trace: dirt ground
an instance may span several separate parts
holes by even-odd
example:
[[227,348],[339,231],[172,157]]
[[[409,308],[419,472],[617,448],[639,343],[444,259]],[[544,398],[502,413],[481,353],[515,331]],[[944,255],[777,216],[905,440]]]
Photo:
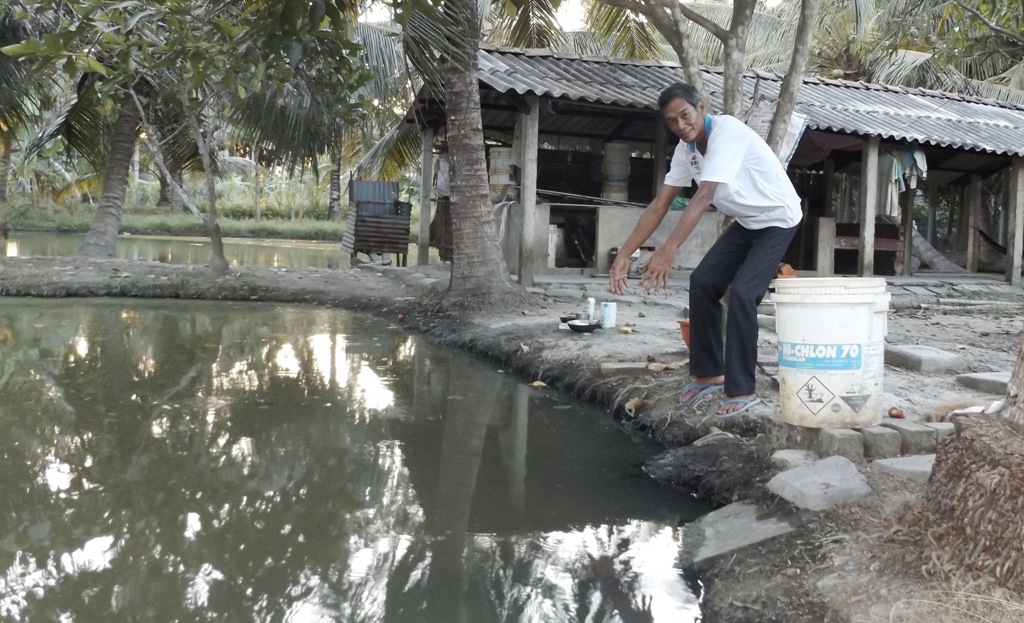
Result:
[[[74,297],[109,296],[258,300],[324,305],[364,311],[399,322],[434,339],[479,355],[530,381],[541,380],[553,388],[608,407],[628,432],[656,436],[672,447],[691,442],[709,432],[707,412],[681,412],[675,405],[675,394],[686,378],[687,353],[676,322],[686,301],[680,292],[651,296],[636,292],[618,302],[618,328],[577,335],[558,321],[559,313],[580,310],[580,296],[546,297],[538,293],[534,303],[518,309],[454,319],[433,315],[429,297],[445,279],[430,285],[420,276],[409,278],[411,269],[356,268],[343,270],[236,268],[226,277],[214,277],[203,267],[109,260],[84,261],[70,258],[0,258],[0,296]],[[921,500],[925,485],[896,479],[860,465],[875,493],[837,510],[820,513],[799,512],[759,487],[772,473],[740,473],[747,487],[710,492],[719,499],[749,494],[768,509],[791,515],[800,529],[700,571],[706,623],[716,621],[916,621],[894,615],[909,600],[929,594],[937,587],[896,551],[913,541],[901,534],[900,513]],[[1015,363],[1024,327],[1020,306],[961,307],[954,304],[924,309],[900,309],[889,313],[888,344],[924,344],[962,355],[970,372],[1010,371]],[[922,374],[885,366],[885,404],[902,408],[912,420],[966,399],[981,402],[997,398],[961,387],[952,374]],[[769,375],[761,373],[757,387],[766,402],[756,411],[763,416],[779,410],[778,394]],[[727,429],[750,439],[764,430],[754,417]],[[667,366],[602,374],[601,363],[629,363],[642,368],[650,362]],[[762,330],[760,347],[768,360],[776,341],[773,331]],[[600,283],[586,285],[586,292],[600,293]],[[765,443],[765,435],[749,444]]]

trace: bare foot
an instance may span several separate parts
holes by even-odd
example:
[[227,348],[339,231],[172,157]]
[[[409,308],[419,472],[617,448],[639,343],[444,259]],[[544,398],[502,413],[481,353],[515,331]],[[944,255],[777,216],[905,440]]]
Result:
[[761,402],[760,398],[755,394],[735,396],[727,396],[721,400],[718,406],[715,410],[715,415],[720,416],[724,416],[733,415],[747,410],[757,404]]
[[720,386],[724,384],[724,376],[714,376],[710,377],[696,377],[687,385],[692,388],[682,393],[679,397],[680,404],[686,404],[693,400],[700,392],[705,390],[702,386],[711,385]]

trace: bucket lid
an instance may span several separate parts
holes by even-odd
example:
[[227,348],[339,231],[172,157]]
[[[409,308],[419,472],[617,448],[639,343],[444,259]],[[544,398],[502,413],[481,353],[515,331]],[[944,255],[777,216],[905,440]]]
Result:
[[880,278],[845,277],[810,278],[791,278],[777,279],[773,282],[776,294],[874,294],[886,292],[886,279]]

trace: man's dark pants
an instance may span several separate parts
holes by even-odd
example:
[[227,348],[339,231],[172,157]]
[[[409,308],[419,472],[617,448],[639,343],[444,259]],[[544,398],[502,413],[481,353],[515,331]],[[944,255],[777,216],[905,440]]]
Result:
[[[740,396],[754,393],[758,335],[757,308],[763,298],[798,227],[787,228],[771,227],[759,230],[748,230],[734,222],[726,230],[707,253],[690,277],[690,318],[691,326],[690,371],[694,377],[725,376],[725,395]],[[721,299],[729,289],[729,305],[723,357],[722,310]]]

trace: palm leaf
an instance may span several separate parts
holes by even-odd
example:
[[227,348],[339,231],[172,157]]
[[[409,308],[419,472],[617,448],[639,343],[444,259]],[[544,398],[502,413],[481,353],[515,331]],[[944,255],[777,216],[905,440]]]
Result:
[[553,48],[561,45],[564,36],[556,16],[557,2],[553,3],[549,0],[509,0],[496,3],[501,9],[496,12],[495,33],[500,33],[496,42],[515,47],[538,48]]
[[643,16],[624,9],[600,3],[593,3],[586,16],[586,22],[589,32],[593,34],[598,41],[607,42],[607,49],[610,56],[638,59],[651,59],[662,58],[663,50],[663,40],[658,33]]
[[371,148],[363,156],[356,165],[355,176],[361,179],[399,180],[403,173],[416,166],[420,158],[422,145],[420,134],[416,126],[399,121]]

